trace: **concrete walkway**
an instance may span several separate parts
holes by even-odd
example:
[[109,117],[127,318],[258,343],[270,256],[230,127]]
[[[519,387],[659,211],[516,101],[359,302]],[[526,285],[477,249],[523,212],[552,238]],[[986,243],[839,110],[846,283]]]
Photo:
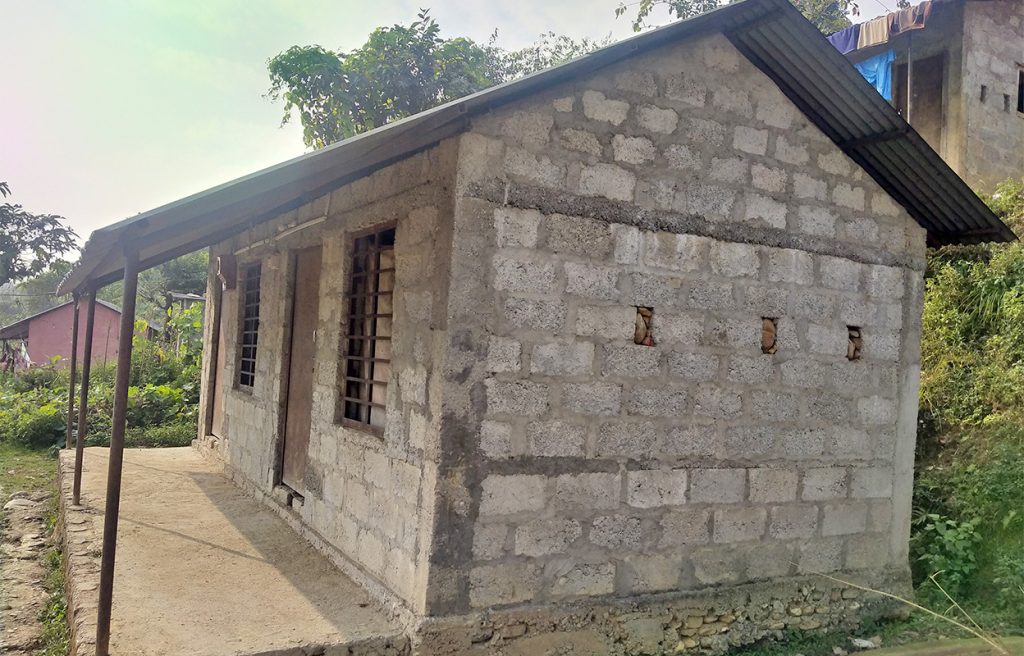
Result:
[[[344,654],[377,655],[405,653],[406,642],[398,626],[373,607],[366,593],[327,561],[273,513],[245,495],[222,475],[218,467],[187,447],[170,449],[127,449],[125,454],[114,592],[111,653],[120,656],[187,656]],[[108,453],[106,448],[86,449],[81,508],[70,504],[74,452],[61,453],[62,526],[68,563],[69,613],[76,647],[71,654],[92,655]]]

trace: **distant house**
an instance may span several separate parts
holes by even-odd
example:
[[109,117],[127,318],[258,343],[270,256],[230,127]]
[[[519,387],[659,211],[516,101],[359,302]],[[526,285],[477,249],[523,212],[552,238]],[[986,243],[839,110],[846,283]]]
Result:
[[1018,178],[1024,171],[1024,24],[1020,0],[944,0],[930,2],[930,12],[921,12],[928,2],[846,29],[837,38],[865,29],[874,22],[890,22],[918,9],[919,22],[904,24],[898,32],[891,27],[889,36],[872,43],[870,39],[858,39],[857,46],[846,55],[852,63],[867,62],[892,52],[890,101],[912,127],[972,188],[988,190],[1007,178]]
[[[61,366],[70,357],[73,315],[74,311],[73,302],[69,301],[0,328],[0,340],[4,354],[18,354],[13,357],[5,358],[5,362],[12,363],[19,367],[49,363],[55,357],[61,358],[57,365]],[[93,363],[100,364],[116,360],[118,352],[118,329],[121,310],[112,304],[97,300],[92,357]],[[80,334],[84,334],[86,317],[84,312],[80,312]],[[84,347],[80,340],[79,347],[79,357],[81,357]]]

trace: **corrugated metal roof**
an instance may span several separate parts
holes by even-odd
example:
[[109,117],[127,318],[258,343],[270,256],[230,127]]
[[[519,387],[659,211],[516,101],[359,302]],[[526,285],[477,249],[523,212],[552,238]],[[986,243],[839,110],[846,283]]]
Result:
[[140,265],[146,268],[222,240],[305,203],[345,183],[415,153],[465,129],[468,118],[553,85],[578,78],[642,51],[702,34],[721,31],[756,66],[776,82],[782,91],[817,125],[927,229],[932,244],[1014,240],[1014,236],[951,169],[787,0],[742,0],[697,17],[669,25],[617,43],[586,56],[409,117],[92,232],[75,267],[59,287],[62,293],[119,279],[123,268],[122,244],[128,242],[139,248]]
[[731,42],[760,69],[827,135],[869,174],[926,229],[933,245],[1015,240],[1015,236],[941,158],[824,38],[810,22],[792,19],[792,8],[786,0],[770,0],[784,9],[779,14],[743,28],[725,31]]

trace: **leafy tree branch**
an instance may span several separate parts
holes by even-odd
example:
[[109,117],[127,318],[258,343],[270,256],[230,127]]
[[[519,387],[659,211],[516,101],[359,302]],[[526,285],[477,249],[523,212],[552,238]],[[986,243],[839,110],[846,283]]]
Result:
[[271,82],[268,97],[284,102],[283,125],[297,115],[303,127],[304,142],[308,146],[319,148],[396,120],[587,53],[607,43],[588,39],[577,40],[550,32],[542,35],[534,45],[518,50],[509,51],[496,46],[497,31],[486,46],[464,37],[442,38],[438,23],[424,10],[411,24],[377,28],[369,36],[365,44],[349,52],[332,51],[318,45],[294,46],[270,59],[268,65]]
[[[63,254],[76,249],[75,232],[64,224],[65,218],[52,214],[33,214],[24,210],[19,204],[2,203],[0,207],[0,285],[24,279],[42,271]],[[0,181],[0,197],[7,198],[11,193],[8,183]]]

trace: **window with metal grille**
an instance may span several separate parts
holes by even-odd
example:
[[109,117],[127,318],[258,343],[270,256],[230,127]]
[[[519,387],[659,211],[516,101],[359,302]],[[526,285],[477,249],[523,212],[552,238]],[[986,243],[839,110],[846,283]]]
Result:
[[344,381],[343,390],[343,420],[368,426],[377,431],[384,430],[387,390],[391,367],[393,296],[395,278],[394,227],[355,239],[352,251],[350,276],[345,300],[347,317],[346,346],[343,362]]
[[253,387],[255,380],[257,350],[259,326],[261,263],[248,265],[245,270],[241,296],[242,306],[242,316],[240,336],[240,343],[239,372],[238,385],[245,387]]

